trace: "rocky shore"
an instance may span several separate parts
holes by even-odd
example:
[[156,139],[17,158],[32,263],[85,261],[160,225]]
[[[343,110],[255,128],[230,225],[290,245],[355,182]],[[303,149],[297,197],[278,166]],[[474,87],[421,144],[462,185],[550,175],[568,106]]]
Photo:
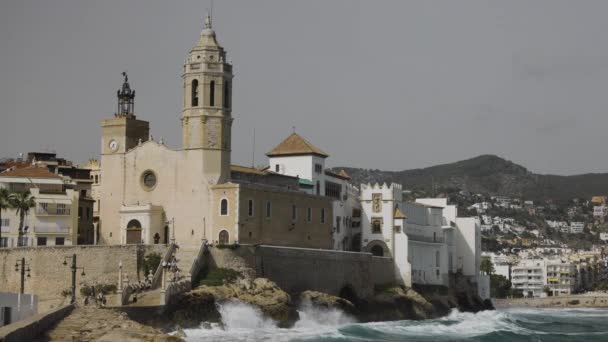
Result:
[[314,291],[307,291],[294,296],[294,298],[280,288],[273,282],[263,277],[253,279],[241,279],[218,286],[200,286],[187,293],[168,307],[167,315],[172,325],[183,328],[196,328],[203,322],[212,322],[221,323],[221,316],[214,303],[230,300],[238,300],[257,307],[268,317],[273,319],[281,327],[291,327],[299,318],[298,309],[305,304],[320,308],[340,310],[362,322],[405,320],[420,320],[440,317],[446,315],[455,308],[461,311],[474,312],[493,309],[491,302],[481,300],[476,294],[476,289],[461,283],[458,290],[442,292],[433,288],[419,288],[418,290],[396,286],[378,290],[372,298],[353,302],[342,298]]

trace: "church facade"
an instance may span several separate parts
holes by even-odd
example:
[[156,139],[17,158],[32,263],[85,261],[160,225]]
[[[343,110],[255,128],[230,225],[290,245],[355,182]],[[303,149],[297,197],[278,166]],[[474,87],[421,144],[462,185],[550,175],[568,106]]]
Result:
[[227,62],[225,51],[219,44],[211,24],[211,17],[207,17],[200,38],[189,54],[183,69],[183,100],[181,117],[182,137],[182,149],[169,149],[162,140],[156,141],[149,136],[149,122],[136,118],[134,108],[135,91],[131,89],[126,74],[122,88],[118,92],[118,106],[114,117],[102,121],[101,160],[98,207],[99,211],[98,244],[167,243],[174,239],[178,244],[195,245],[204,240],[214,243],[245,243],[317,248],[332,248],[331,230],[332,204],[329,198],[300,191],[297,178],[266,171],[231,165],[232,92],[233,66]]

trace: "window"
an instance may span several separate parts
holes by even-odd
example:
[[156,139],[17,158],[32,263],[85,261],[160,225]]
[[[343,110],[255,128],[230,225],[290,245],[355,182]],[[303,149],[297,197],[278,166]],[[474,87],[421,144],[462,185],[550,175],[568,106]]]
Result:
[[[436,267],[440,267],[440,252],[438,251],[436,251]],[[439,272],[438,270],[437,272]]]
[[308,207],[310,208],[307,208],[307,222],[309,222],[309,224],[312,220],[312,208]]
[[253,212],[254,208],[253,207],[254,204],[252,199],[249,199],[248,202],[248,216],[251,217],[253,216]]
[[271,203],[272,202],[268,201],[266,203],[266,217],[269,218],[271,217]]
[[438,241],[436,239],[436,234],[437,236],[436,232],[433,232],[433,242],[434,242]]
[[191,106],[194,107],[198,106],[199,99],[198,94],[198,79],[197,81],[196,79],[192,81],[191,92],[192,90],[191,97]]
[[69,215],[70,213],[69,208],[67,208],[66,204],[58,203],[56,209],[57,216],[58,215]]
[[23,247],[28,246],[28,238],[24,236],[22,236],[18,238],[18,247]]
[[1,238],[0,239],[0,248],[4,248],[8,247],[8,239],[7,237],[3,237]]
[[99,183],[99,177],[100,176],[96,175],[95,175],[94,179],[95,177],[94,183],[97,184]]
[[228,201],[227,199],[223,199],[221,200],[220,209],[220,215],[223,216],[227,216],[228,214]]
[[372,233],[376,234],[380,234],[382,229],[382,223],[381,219],[373,219],[372,222]]
[[231,104],[230,103],[230,85],[229,81],[225,81],[224,84],[224,107],[226,108],[230,108]]
[[297,219],[297,209],[296,205],[292,205],[292,221],[294,221],[294,223]]
[[48,212],[49,203],[39,203],[38,214],[48,214],[49,210]]
[[280,168],[279,164],[276,164],[275,167],[275,172],[279,173],[280,169]]
[[341,219],[338,215],[338,217],[336,217],[336,227],[337,233],[340,233],[341,223]]
[[213,107],[216,104],[214,103],[215,97],[215,81],[212,80],[210,83],[209,87],[209,106]]
[[320,217],[320,221],[321,223],[325,223],[325,209],[323,208],[322,207]]
[[315,164],[315,172],[319,174],[323,173],[322,172],[322,165],[320,164]]
[[59,245],[65,245],[65,238],[63,237],[56,237],[55,240],[55,245],[61,246]]
[[86,209],[86,218],[88,221],[91,216],[91,209],[92,208],[88,207]]
[[336,199],[340,199],[341,191],[342,186],[340,184],[326,181],[325,184],[325,196],[331,197]]
[[78,217],[79,219],[82,218],[83,212],[82,207],[79,206],[78,209]]
[[401,231],[401,226],[396,226],[394,227],[395,233],[400,233]]
[[46,246],[47,244],[47,238],[45,237],[38,237],[37,240],[37,246]]
[[320,181],[317,181],[316,184],[316,194],[319,195],[320,195],[321,189]]
[[81,190],[80,193],[80,197],[87,197],[87,191],[85,190]]
[[144,189],[149,191],[154,189],[156,185],[157,181],[157,180],[156,176],[154,172],[150,170],[146,170],[142,175],[141,181],[144,188]]
[[10,225],[10,219],[8,218],[2,218],[0,222],[0,226],[3,227],[9,227]]

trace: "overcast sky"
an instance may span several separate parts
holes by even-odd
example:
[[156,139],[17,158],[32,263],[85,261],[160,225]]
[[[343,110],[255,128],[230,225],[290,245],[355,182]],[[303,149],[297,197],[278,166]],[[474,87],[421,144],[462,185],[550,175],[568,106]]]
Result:
[[[213,25],[235,68],[233,108],[233,164],[251,165],[253,128],[256,132],[256,164],[266,163],[265,153],[295,130],[331,155],[327,164],[398,170],[429,166],[493,153],[542,173],[570,174],[608,171],[608,19],[608,1],[425,1],[237,1],[215,0]],[[180,116],[182,91],[181,70],[186,55],[198,38],[209,1],[123,0],[1,0],[0,5],[0,156],[15,157],[19,152],[54,150],[62,157],[81,162],[100,154],[100,120],[113,116],[122,70],[127,70],[136,92],[136,113],[139,119],[150,121],[153,136],[163,136],[170,147],[181,148]]]

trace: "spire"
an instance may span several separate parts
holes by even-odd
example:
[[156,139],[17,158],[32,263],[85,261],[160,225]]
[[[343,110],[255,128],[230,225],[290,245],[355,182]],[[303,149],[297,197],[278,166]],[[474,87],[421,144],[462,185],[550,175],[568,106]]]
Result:
[[208,12],[207,14],[204,23],[204,28],[207,29],[212,29],[212,19],[210,14]]

